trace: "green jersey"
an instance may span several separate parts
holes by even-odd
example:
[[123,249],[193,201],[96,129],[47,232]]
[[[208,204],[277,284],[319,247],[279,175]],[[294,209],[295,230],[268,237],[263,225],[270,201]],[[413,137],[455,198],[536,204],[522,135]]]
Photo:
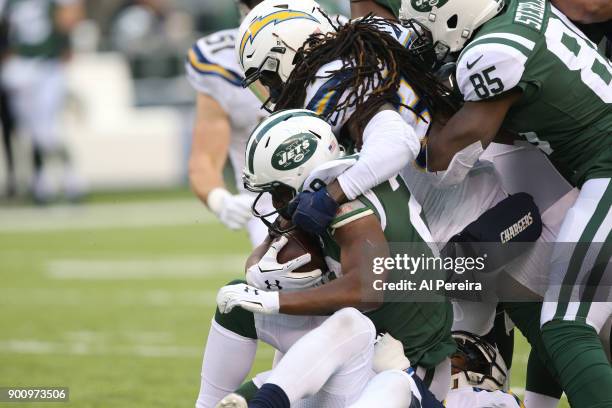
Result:
[[466,101],[479,101],[491,98],[518,87],[523,91],[522,97],[507,115],[505,126],[521,134],[529,141],[536,144],[546,153],[563,176],[574,185],[580,187],[587,179],[612,177],[612,65],[586,36],[549,2],[544,0],[509,0],[504,12],[481,27],[459,57],[457,69],[457,83]]
[[[332,222],[326,237],[322,238],[323,250],[328,264],[336,275],[342,275],[340,265],[341,259],[340,248],[334,238],[334,230],[367,216],[375,215],[379,220],[388,243],[415,244],[419,253],[413,256],[431,256],[432,254],[425,243],[433,241],[425,222],[421,216],[421,207],[411,195],[404,181],[398,176],[378,186],[357,199],[341,206]],[[408,302],[409,298],[399,301],[385,302],[382,307],[366,314],[373,322],[379,333],[388,333],[403,343],[405,353],[413,365],[419,365],[426,368],[434,367],[455,351],[456,345],[451,336],[451,328],[453,320],[452,306],[447,299],[440,297],[439,302]],[[342,167],[354,164],[354,156],[337,160]],[[317,180],[326,179],[319,174]]]
[[57,7],[75,0],[8,0],[6,6],[6,12],[9,28],[9,49],[17,55],[30,58],[58,58],[68,49],[69,41],[68,37],[57,29],[55,22],[55,16]]

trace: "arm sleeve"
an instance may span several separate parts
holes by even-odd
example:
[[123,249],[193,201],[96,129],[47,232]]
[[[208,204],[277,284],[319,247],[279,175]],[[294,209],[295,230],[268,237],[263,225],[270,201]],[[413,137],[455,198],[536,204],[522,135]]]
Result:
[[397,111],[385,110],[376,114],[370,121],[364,130],[363,141],[363,146],[356,164],[338,177],[338,182],[347,197],[352,200],[399,173],[405,167],[415,159],[420,149],[420,142],[413,128],[406,124]]

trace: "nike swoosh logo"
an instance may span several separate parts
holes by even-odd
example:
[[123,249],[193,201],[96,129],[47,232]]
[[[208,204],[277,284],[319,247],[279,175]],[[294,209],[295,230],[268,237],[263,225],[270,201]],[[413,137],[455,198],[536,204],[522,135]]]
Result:
[[471,63],[469,62],[467,62],[467,69],[470,70],[481,60],[484,55],[481,55],[480,57]]

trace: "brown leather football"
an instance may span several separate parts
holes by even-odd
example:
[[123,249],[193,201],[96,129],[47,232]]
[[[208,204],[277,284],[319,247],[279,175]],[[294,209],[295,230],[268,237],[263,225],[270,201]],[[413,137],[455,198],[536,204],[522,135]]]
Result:
[[302,266],[293,272],[309,272],[316,269],[319,269],[324,272],[327,268],[321,248],[315,238],[298,229],[296,229],[284,234],[288,239],[288,243],[281,250],[278,255],[277,260],[280,263],[284,263],[296,258],[306,253],[311,253],[311,261],[307,264]]

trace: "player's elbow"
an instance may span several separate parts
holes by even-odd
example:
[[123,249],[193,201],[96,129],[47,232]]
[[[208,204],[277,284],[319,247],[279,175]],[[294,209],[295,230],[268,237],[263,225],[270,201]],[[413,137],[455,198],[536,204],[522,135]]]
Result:
[[381,292],[374,290],[371,283],[363,281],[360,279],[354,279],[350,276],[344,276],[345,281],[342,292],[343,294],[341,304],[342,307],[353,307],[363,312],[365,312],[377,309],[383,305],[384,297]]
[[[372,281],[368,282],[364,282],[360,284],[359,293],[359,309],[365,312],[368,311],[372,311],[378,309],[383,306],[384,300],[384,291],[380,289],[377,281]],[[387,279],[382,279],[383,283]],[[378,276],[376,279],[380,280]]]
[[450,162],[450,157],[452,157],[450,150],[446,144],[442,143],[436,139],[430,139],[427,144],[427,169],[431,171],[441,171],[446,170]]

